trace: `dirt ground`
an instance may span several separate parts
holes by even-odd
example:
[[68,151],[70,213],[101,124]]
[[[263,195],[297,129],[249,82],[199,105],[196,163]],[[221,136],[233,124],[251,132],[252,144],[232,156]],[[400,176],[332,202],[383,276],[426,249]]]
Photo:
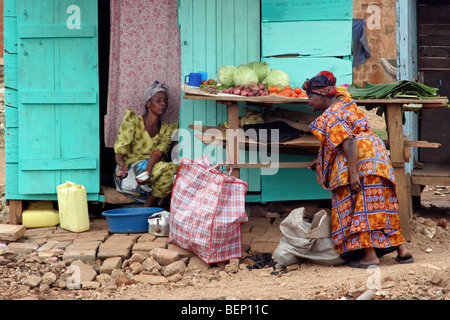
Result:
[[[216,266],[205,273],[184,281],[165,285],[149,285],[141,284],[125,285],[112,289],[108,288],[93,290],[51,290],[43,293],[20,284],[19,289],[6,286],[2,286],[2,296],[12,300],[21,299],[58,300],[321,300],[354,299],[368,289],[374,291],[374,300],[450,300],[450,279],[450,234],[449,229],[435,225],[442,219],[450,220],[450,187],[427,186],[422,195],[422,206],[415,211],[411,223],[411,241],[407,244],[415,259],[415,263],[402,265],[395,262],[396,253],[392,253],[381,258],[381,263],[377,269],[353,269],[346,265],[334,266],[324,266],[304,261],[281,272],[272,273],[273,269],[269,267],[250,270],[242,266],[237,273],[228,273],[223,271],[223,266]],[[0,188],[2,199],[2,210],[0,214],[0,223],[8,223],[8,216],[4,201],[4,141],[2,136],[0,152]],[[434,235],[424,230],[429,226],[434,228]],[[375,117],[374,121],[381,120]],[[379,125],[384,125],[382,120]]]

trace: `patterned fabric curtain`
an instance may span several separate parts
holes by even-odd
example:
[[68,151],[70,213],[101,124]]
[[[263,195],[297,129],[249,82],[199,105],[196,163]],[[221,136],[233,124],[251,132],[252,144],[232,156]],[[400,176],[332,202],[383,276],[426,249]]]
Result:
[[143,114],[144,109],[142,98],[145,88],[156,80],[169,86],[169,108],[162,120],[169,122],[178,121],[179,117],[180,93],[180,65],[181,55],[179,30],[177,28],[177,0],[111,0],[111,44],[107,114],[105,118],[105,147],[113,147],[121,123],[126,109],[130,108],[139,114]]

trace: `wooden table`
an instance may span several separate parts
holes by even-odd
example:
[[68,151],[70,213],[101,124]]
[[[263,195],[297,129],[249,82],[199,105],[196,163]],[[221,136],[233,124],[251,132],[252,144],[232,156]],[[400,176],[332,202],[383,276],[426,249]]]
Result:
[[[395,171],[397,195],[399,210],[399,215],[403,234],[407,241],[410,241],[410,234],[409,221],[412,216],[412,207],[410,187],[410,182],[407,181],[405,170],[405,162],[409,161],[410,147],[437,147],[440,145],[422,141],[405,141],[403,134],[402,123],[402,111],[418,110],[421,108],[443,108],[449,102],[447,97],[438,97],[440,98],[418,100],[415,99],[355,100],[358,106],[363,107],[383,107],[385,111],[386,126],[388,134],[388,138],[387,145],[389,146],[391,162]],[[239,129],[239,110],[238,101],[265,104],[306,104],[309,99],[303,98],[293,98],[279,97],[275,95],[264,97],[245,97],[234,95],[199,95],[186,93],[183,99],[214,100],[227,106],[228,120],[228,125],[230,129]],[[238,157],[239,144],[233,143],[234,150],[226,150],[228,163],[234,165],[233,174],[239,178],[239,168],[258,167],[263,167],[256,165],[251,166],[239,164]],[[309,163],[284,163],[279,167],[291,167],[304,168],[309,166]],[[301,140],[297,145],[302,145]],[[421,104],[420,108],[416,104]]]

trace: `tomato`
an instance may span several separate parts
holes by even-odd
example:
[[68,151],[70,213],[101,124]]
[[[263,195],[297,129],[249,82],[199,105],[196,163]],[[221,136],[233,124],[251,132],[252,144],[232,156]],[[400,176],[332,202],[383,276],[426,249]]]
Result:
[[276,86],[277,90],[277,92],[281,92],[282,90],[280,86]]
[[201,84],[203,85],[207,85],[208,83],[208,81],[204,80],[206,81],[202,81]]
[[292,87],[290,86],[285,86],[284,90],[288,91],[292,91]]
[[215,80],[211,79],[206,82],[209,84],[214,84],[217,82]]
[[296,87],[295,86],[294,91],[296,94],[301,94],[302,93],[302,89],[300,87]]
[[268,90],[270,91],[268,92],[277,92],[277,87],[275,86],[269,86]]

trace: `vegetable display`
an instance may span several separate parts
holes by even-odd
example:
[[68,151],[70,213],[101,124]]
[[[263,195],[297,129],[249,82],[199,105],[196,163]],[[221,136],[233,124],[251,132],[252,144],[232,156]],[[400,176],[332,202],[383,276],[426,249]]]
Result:
[[217,82],[211,79],[207,81],[203,81],[199,88],[203,91],[214,94],[220,93],[229,94],[252,97],[274,95],[298,98],[307,98],[306,93],[299,87],[291,88],[288,74],[282,70],[274,69],[270,69],[267,62],[254,61],[247,64],[243,64],[236,67],[231,65],[227,66],[223,66],[219,68],[217,76]]

